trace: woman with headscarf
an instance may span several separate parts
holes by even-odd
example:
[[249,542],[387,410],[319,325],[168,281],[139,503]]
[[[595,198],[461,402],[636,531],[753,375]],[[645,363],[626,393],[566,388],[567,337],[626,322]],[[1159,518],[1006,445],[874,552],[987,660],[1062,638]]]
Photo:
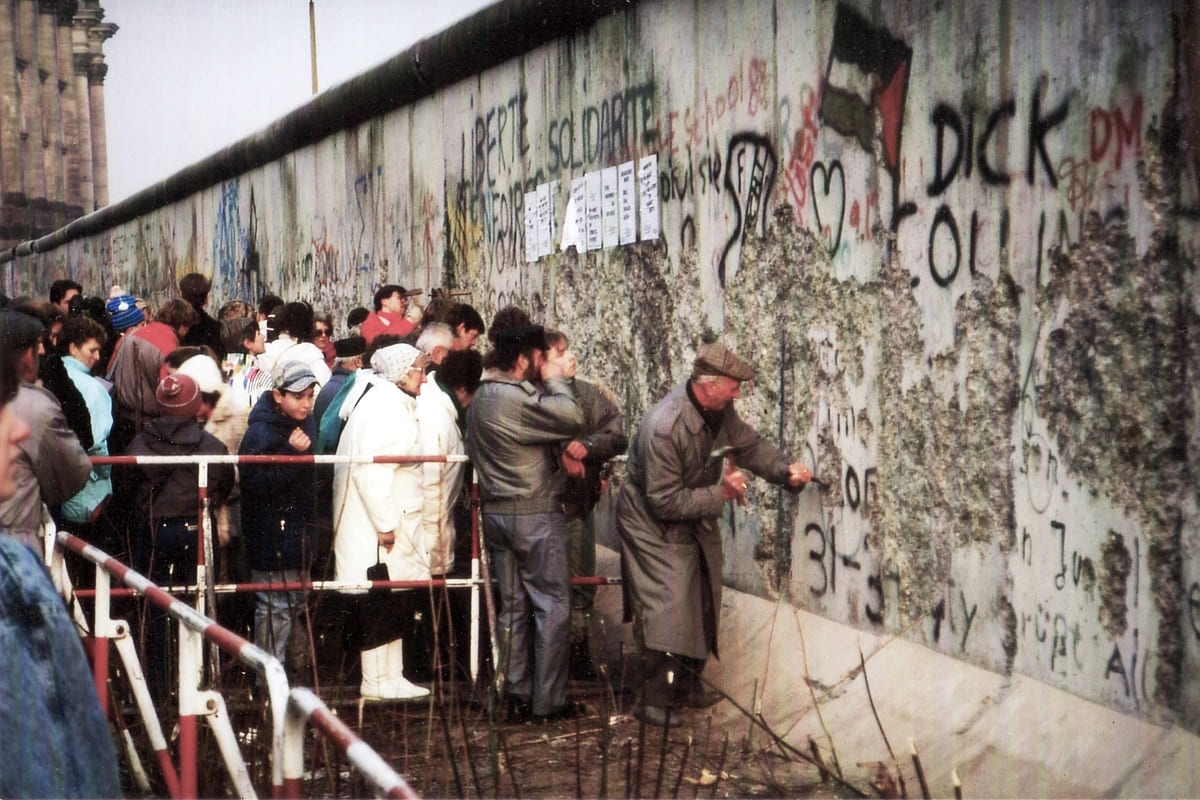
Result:
[[[335,528],[334,549],[337,582],[360,582],[368,579],[368,569],[379,563],[387,565],[387,580],[427,580],[430,576],[430,561],[421,526],[423,505],[422,464],[355,463],[336,465],[334,474],[333,515]],[[336,455],[363,458],[386,455],[418,455],[420,450],[416,413],[418,393],[425,378],[426,357],[410,345],[401,343],[381,348],[371,357],[371,371],[361,370],[340,411],[345,422]],[[361,649],[362,671],[361,697],[365,699],[416,699],[429,695],[429,690],[411,683],[403,674],[403,639],[412,629],[411,591],[377,595],[359,593],[351,600],[358,627],[355,644]]]

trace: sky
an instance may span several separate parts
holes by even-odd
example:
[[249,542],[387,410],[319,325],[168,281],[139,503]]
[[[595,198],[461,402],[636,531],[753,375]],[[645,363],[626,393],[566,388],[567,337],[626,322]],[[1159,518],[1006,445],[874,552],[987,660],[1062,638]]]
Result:
[[[110,203],[116,203],[247,136],[313,99],[308,0],[102,0],[106,22],[117,24],[119,31],[103,45],[106,65],[105,98]],[[314,0],[319,92],[329,89],[392,57],[424,37],[439,32],[495,0]]]

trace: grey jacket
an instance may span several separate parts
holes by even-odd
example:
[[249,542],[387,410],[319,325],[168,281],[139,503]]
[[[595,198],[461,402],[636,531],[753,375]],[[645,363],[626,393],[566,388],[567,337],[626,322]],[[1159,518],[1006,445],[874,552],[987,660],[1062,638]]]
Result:
[[47,390],[33,384],[22,383],[11,407],[12,413],[30,427],[30,435],[17,446],[13,466],[13,472],[16,491],[12,497],[0,502],[0,530],[20,537],[41,552],[42,503],[52,508],[75,494],[86,485],[92,469],[90,459],[74,432],[70,429],[57,399]]
[[565,474],[552,446],[579,435],[583,429],[582,412],[568,381],[560,377],[550,378],[542,391],[527,381],[516,381],[504,372],[490,369],[484,372],[481,385],[467,411],[467,452],[476,471],[485,513],[530,514],[560,510]]
[[617,524],[622,544],[622,568],[625,584],[626,614],[634,624],[634,634],[646,648],[702,659],[717,651],[717,624],[721,606],[723,555],[718,519],[724,506],[720,484],[725,460],[709,458],[715,449],[728,446],[737,466],[781,486],[787,484],[789,459],[739,418],[732,405],[726,408],[719,432],[715,436],[688,396],[685,382],[652,408],[642,420],[630,447],[626,478],[618,499]]

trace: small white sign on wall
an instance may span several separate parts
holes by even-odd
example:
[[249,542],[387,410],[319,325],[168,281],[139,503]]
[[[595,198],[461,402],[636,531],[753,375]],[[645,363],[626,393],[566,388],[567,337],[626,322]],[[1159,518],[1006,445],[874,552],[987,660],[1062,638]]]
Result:
[[619,238],[621,246],[636,243],[637,239],[637,202],[635,167],[633,160],[619,164],[618,171],[619,195]]
[[603,247],[607,248],[620,245],[619,226],[618,195],[618,176],[616,167],[609,167],[601,171],[602,193],[601,197],[602,209],[602,231]]
[[574,246],[579,253],[585,250],[586,202],[586,186],[585,179],[581,177],[572,179],[570,194],[563,221],[563,231],[560,249],[564,251]]
[[537,236],[538,240],[537,257],[541,257],[551,255],[553,248],[553,218],[551,198],[551,184],[545,183],[538,186],[536,192],[537,218]]
[[660,234],[658,173],[657,164],[657,154],[652,154],[642,158],[639,162],[638,171],[638,179],[640,206],[640,237],[641,241],[657,240]]
[[525,192],[524,197],[524,207],[525,259],[527,263],[536,262],[538,255],[537,199],[537,192]]
[[602,189],[601,174],[598,172],[586,173],[585,181],[586,250],[599,250],[603,246],[602,225],[602,208],[601,199]]

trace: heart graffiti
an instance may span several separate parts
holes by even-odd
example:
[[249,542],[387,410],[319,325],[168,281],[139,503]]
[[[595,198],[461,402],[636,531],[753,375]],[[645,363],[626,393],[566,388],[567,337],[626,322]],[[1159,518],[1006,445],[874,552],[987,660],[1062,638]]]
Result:
[[[833,231],[828,251],[831,256],[837,252],[842,234],[846,197],[844,171],[839,161],[834,160],[828,168],[821,162],[815,162],[810,169],[810,185],[813,191],[813,209],[817,229],[823,232],[825,228],[824,216]],[[838,180],[838,196],[836,200],[831,200],[831,191],[835,173]],[[818,172],[823,179],[823,187],[817,180]],[[833,217],[833,210],[836,206],[836,218]],[[822,213],[822,206],[830,213]]]

